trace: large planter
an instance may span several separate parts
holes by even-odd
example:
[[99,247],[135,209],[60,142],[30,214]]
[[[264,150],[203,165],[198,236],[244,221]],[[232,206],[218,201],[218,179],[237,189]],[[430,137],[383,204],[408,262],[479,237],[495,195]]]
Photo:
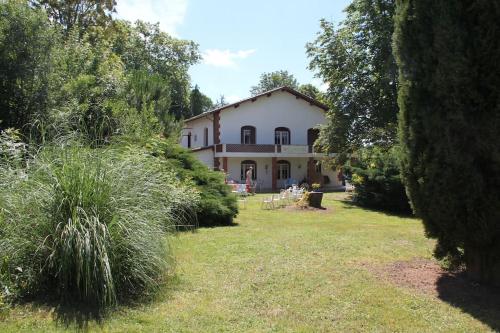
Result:
[[322,203],[323,193],[324,192],[309,192],[308,200],[309,206],[316,208],[322,208],[321,203]]

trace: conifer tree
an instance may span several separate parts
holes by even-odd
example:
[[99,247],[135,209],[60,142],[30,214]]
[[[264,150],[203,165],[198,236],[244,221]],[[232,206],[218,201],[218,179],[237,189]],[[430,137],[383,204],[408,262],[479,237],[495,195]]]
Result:
[[400,83],[398,100],[400,109],[399,132],[402,149],[402,174],[413,208],[423,220],[427,235],[437,239],[436,257],[453,259],[457,263],[464,263],[471,278],[487,283],[500,285],[500,65],[500,7],[499,1],[479,0],[398,0],[395,23],[394,50],[399,68]]

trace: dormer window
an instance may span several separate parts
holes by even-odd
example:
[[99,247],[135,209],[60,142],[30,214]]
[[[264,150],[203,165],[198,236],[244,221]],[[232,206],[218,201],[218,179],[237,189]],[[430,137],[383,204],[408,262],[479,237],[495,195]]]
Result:
[[290,143],[290,131],[288,128],[284,127],[279,127],[275,129],[275,144],[282,145],[289,145]]
[[255,144],[256,142],[256,132],[255,127],[251,126],[243,126],[241,129],[241,144]]

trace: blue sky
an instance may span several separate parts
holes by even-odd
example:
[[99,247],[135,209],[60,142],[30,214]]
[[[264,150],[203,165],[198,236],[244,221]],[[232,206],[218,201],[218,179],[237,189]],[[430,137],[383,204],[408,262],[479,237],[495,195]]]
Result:
[[251,1],[217,0],[118,0],[117,16],[133,21],[137,19],[153,22],[159,22],[163,30],[179,38],[190,39],[199,44],[203,59],[200,63],[192,67],[190,72],[193,85],[198,84],[201,90],[215,101],[220,95],[224,95],[227,101],[231,102],[247,97],[251,86],[257,84],[262,73],[278,70],[287,70],[295,76],[301,84],[308,83],[324,88],[324,84],[313,77],[314,73],[310,72],[307,68],[309,61],[305,53],[305,44],[314,40],[319,28],[319,20],[323,18],[338,23],[344,18],[343,10],[351,0],[297,0],[293,1],[277,0],[255,0]]

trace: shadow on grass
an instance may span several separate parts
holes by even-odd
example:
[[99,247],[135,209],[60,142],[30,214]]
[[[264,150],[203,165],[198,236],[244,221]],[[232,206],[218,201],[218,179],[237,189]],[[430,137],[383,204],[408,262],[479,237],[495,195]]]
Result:
[[440,276],[436,282],[436,288],[439,298],[453,306],[459,308],[464,312],[469,314],[489,326],[493,330],[500,331],[500,289],[496,288],[479,285],[470,282],[467,278],[465,273],[458,273],[456,274],[444,274]]
[[165,282],[156,292],[137,298],[124,299],[119,301],[120,305],[103,309],[97,306],[87,305],[79,303],[61,303],[54,299],[47,300],[35,299],[26,299],[18,304],[31,307],[33,312],[41,310],[51,313],[56,325],[64,328],[70,330],[82,332],[92,331],[96,328],[90,328],[94,324],[102,328],[103,325],[107,319],[114,314],[130,310],[137,309],[149,306],[172,299],[174,292],[179,289],[182,282],[177,274],[173,274],[166,277]]
[[347,209],[353,209],[355,208],[360,209],[367,212],[375,212],[383,214],[389,216],[403,218],[416,218],[414,214],[408,213],[394,212],[387,210],[380,209],[369,207],[362,206],[353,201],[350,197],[345,198],[341,199],[336,199],[336,201],[338,201],[344,204],[344,208]]
[[203,225],[198,227],[197,230],[200,229],[205,229],[222,228],[228,228],[235,227],[239,226],[239,223],[236,223],[234,222],[230,224],[223,224],[217,225],[219,224],[207,225]]

